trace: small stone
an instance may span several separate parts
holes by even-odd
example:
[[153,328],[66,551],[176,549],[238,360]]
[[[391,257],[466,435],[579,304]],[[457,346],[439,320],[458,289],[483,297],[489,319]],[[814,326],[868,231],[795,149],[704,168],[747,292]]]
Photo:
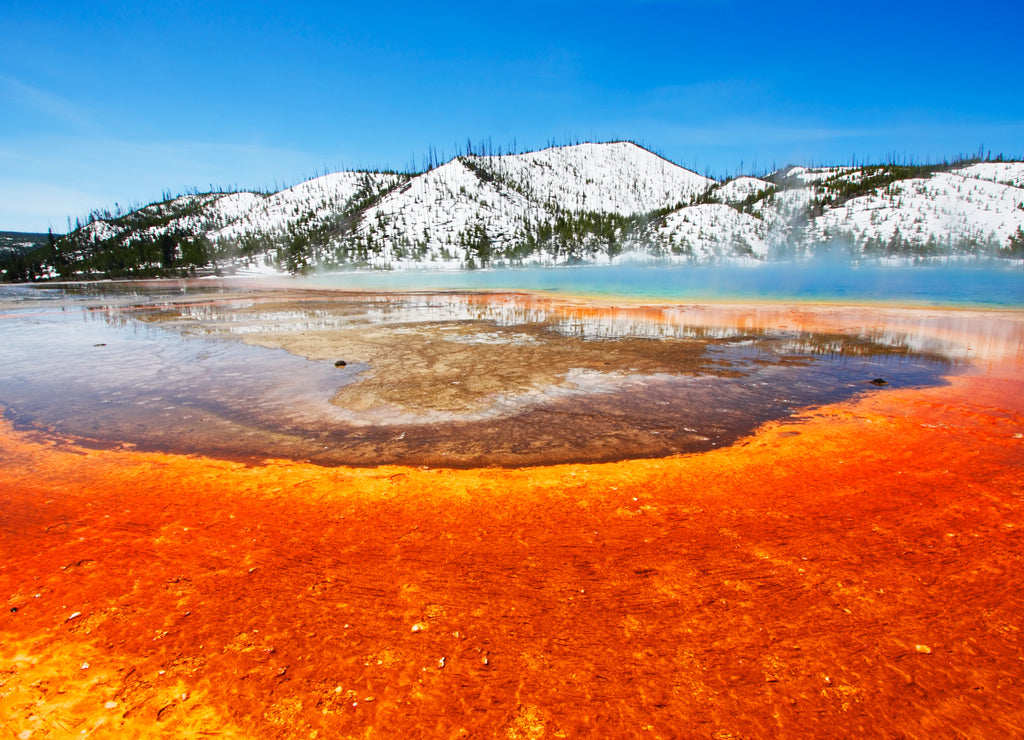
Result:
[[16,613],[18,610],[18,608],[16,607],[11,607],[10,612],[12,613]]
[[87,670],[90,666],[91,665],[87,662],[82,662],[84,663],[80,666],[81,670]]
[[81,612],[76,611],[69,616],[66,621],[70,621],[77,618],[77,617],[81,616]]
[[422,622],[418,622],[412,626],[411,630],[415,633],[416,632],[425,631],[428,625]]
[[445,667],[446,661],[445,657],[441,657],[438,661],[438,664],[439,668],[443,669]]
[[376,697],[370,696],[368,696],[364,698],[364,702],[369,703],[374,701]]
[[338,360],[334,363],[336,367],[345,367],[347,364],[347,362],[343,360]]
[[922,644],[916,644],[915,647],[916,651],[923,654],[931,654],[932,650],[929,646]]
[[116,701],[109,701],[104,704],[106,709],[113,709],[117,707],[118,705]]
[[883,386],[888,385],[888,382],[882,378],[876,378],[868,382],[870,382],[872,385],[879,386]]

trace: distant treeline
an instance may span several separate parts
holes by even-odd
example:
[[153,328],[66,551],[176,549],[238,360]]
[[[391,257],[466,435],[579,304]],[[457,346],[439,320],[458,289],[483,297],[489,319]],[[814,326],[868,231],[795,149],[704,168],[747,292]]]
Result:
[[56,242],[59,238],[51,232],[47,233],[9,232],[0,232],[0,280],[7,282],[28,282],[47,276],[46,264],[57,254]]
[[[459,192],[477,212],[458,232],[443,238],[432,236],[433,224],[418,234],[402,228],[392,216],[378,211],[372,219],[367,213],[389,193],[408,191],[414,175],[395,173],[385,181],[365,173],[358,190],[343,202],[318,194],[316,202],[293,204],[284,226],[242,232],[230,237],[218,236],[227,222],[217,204],[226,192],[190,192],[139,208],[92,211],[85,221],[77,220],[65,235],[0,232],[0,281],[19,282],[50,279],[144,278],[195,275],[256,263],[295,273],[311,269],[380,266],[388,260],[455,263],[467,268],[523,264],[537,257],[568,264],[601,258],[609,260],[630,249],[649,252],[652,256],[693,257],[704,242],[719,244],[722,257],[757,257],[743,238],[711,230],[696,237],[699,244],[660,238],[657,233],[670,214],[683,207],[713,204],[729,207],[758,221],[785,199],[787,190],[811,187],[811,197],[794,209],[775,211],[775,221],[783,224],[782,237],[770,247],[767,258],[809,254],[819,247],[820,235],[808,237],[808,226],[827,212],[871,192],[896,193],[900,181],[931,176],[993,159],[979,156],[923,165],[909,162],[834,168],[810,186],[792,166],[767,175],[765,187],[737,201],[722,198],[722,182],[677,204],[644,213],[626,214],[568,210],[554,199],[541,201],[542,214],[531,218],[524,214],[498,227],[490,220],[494,205]],[[959,255],[987,258],[1024,259],[1024,229],[1000,241],[994,234],[954,233],[926,237],[897,230],[886,238],[830,230],[828,238],[850,245],[851,255],[871,259],[891,256],[928,259]],[[530,181],[514,181],[487,159],[496,152],[489,143],[468,144],[458,160],[484,184],[519,197],[529,197],[533,190]],[[440,159],[432,149],[424,169],[436,167]]]

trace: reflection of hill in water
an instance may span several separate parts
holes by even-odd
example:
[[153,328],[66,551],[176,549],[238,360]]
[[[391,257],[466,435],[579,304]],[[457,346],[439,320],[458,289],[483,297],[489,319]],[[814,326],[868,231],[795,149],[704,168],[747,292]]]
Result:
[[[22,301],[0,323],[6,353],[0,364],[6,378],[0,402],[19,423],[109,443],[130,442],[149,448],[245,457],[291,456],[332,464],[408,463],[438,465],[515,465],[669,455],[726,445],[767,420],[784,417],[803,407],[875,391],[866,381],[882,376],[896,387],[936,383],[971,356],[961,335],[987,327],[989,346],[1020,346],[1020,326],[973,320],[970,315],[905,313],[887,320],[861,312],[859,325],[837,311],[820,311],[810,318],[792,309],[656,306],[611,309],[520,295],[440,294],[385,295],[232,291],[221,286],[184,291],[163,285],[152,291],[138,286],[78,288],[61,300]],[[334,368],[336,357],[350,362],[345,369]]]
[[937,362],[947,361],[956,348],[921,331],[926,326],[881,326],[853,333],[797,330],[783,322],[778,309],[751,309],[740,314],[734,310],[703,307],[579,308],[553,304],[541,305],[532,299],[514,295],[482,296],[464,293],[367,295],[342,293],[332,296],[329,302],[309,301],[277,307],[249,301],[207,303],[171,308],[170,312],[199,323],[205,331],[243,335],[248,333],[314,331],[348,327],[357,322],[372,325],[423,325],[433,323],[480,321],[506,327],[541,325],[564,336],[590,340],[646,339],[692,339],[729,342],[774,340],[786,351],[799,354],[868,356],[911,353],[929,355]]

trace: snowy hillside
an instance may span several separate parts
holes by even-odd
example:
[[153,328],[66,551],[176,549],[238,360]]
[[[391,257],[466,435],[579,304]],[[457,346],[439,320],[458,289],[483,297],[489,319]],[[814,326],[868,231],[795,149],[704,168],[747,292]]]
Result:
[[392,188],[404,179],[397,175],[357,172],[340,172],[312,179],[281,191],[265,198],[256,205],[241,212],[224,227],[213,232],[212,238],[216,240],[228,240],[242,237],[286,232],[290,224],[302,217],[307,222],[322,222],[345,210],[352,199],[362,192],[373,189],[384,190]]
[[713,180],[696,174],[628,142],[606,144],[582,144],[574,146],[553,148],[526,154],[470,158],[474,164],[492,173],[505,185],[514,188],[535,202],[566,211],[630,214],[651,211],[685,203],[714,184]]
[[953,171],[962,176],[1002,183],[1020,188],[1024,186],[1024,162],[981,162]]
[[[472,168],[460,157],[412,179],[409,183],[390,192],[365,211],[349,239],[355,242],[353,261],[362,261],[380,267],[429,261],[459,266],[465,259],[468,239],[487,239],[494,249],[505,250],[526,238],[526,224],[543,216],[543,208],[517,190],[502,186],[477,167]],[[344,249],[345,236],[334,242],[336,249]],[[473,165],[477,158],[469,158]]]
[[758,178],[742,176],[721,184],[715,183],[715,187],[710,190],[709,195],[725,203],[738,203],[767,190],[774,187],[772,183]]
[[421,263],[450,267],[507,262],[521,265],[555,260],[561,251],[566,258],[596,258],[609,253],[608,233],[602,245],[596,235],[582,234],[577,243],[567,244],[565,239],[536,250],[538,243],[555,239],[554,230],[589,215],[590,226],[613,229],[607,216],[649,213],[688,202],[715,183],[630,143],[569,145],[526,154],[495,156],[466,155],[419,176],[388,194],[364,212],[360,225],[353,232],[334,241],[336,250],[346,252],[347,262],[365,262],[376,267],[414,266]]
[[854,258],[938,259],[963,255],[1024,260],[1024,162],[967,161],[931,166],[897,165],[787,168],[761,177],[741,177],[719,183],[679,166],[630,142],[562,146],[524,154],[490,155],[466,154],[419,174],[340,172],[316,178],[276,193],[213,193],[184,195],[126,213],[94,213],[86,223],[61,239],[41,273],[66,276],[167,274],[201,270],[272,269],[286,271],[356,267],[383,269],[415,267],[459,268],[498,265],[542,265],[634,259],[686,261],[804,257],[839,244]]
[[134,238],[156,238],[165,233],[172,232],[196,233],[214,231],[245,216],[258,207],[263,197],[253,193],[239,193],[192,195],[181,196],[164,203],[150,205],[120,217],[97,218],[84,227],[95,240],[111,240],[124,234]]
[[815,220],[815,233],[821,240],[845,234],[854,243],[867,245],[870,251],[898,241],[927,246],[946,252],[959,245],[968,251],[989,245],[994,248],[1007,243],[1024,223],[1024,189],[951,173],[937,173],[931,177],[902,180],[830,209]]
[[667,245],[668,254],[689,256],[702,262],[724,256],[765,258],[769,252],[767,224],[762,220],[723,204],[703,204],[679,209],[666,216],[664,223],[654,234],[656,240]]

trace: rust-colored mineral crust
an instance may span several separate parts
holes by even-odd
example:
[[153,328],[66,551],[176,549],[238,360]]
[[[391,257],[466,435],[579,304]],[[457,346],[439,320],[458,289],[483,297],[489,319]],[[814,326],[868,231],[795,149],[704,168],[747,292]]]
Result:
[[1019,357],[1011,356],[927,390],[884,388],[771,425],[726,450],[666,459],[514,469],[327,468],[279,459],[256,467],[200,457],[86,448],[0,427],[0,730],[12,737],[509,737],[1008,737],[1024,735],[1024,390]]

